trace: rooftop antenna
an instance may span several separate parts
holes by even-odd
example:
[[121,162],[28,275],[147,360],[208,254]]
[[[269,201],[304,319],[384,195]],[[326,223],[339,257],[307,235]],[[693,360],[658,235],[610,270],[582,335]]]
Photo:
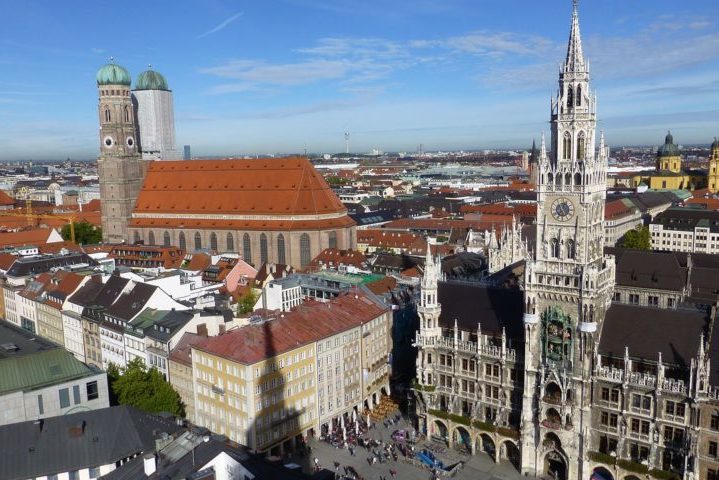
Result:
[[347,128],[344,134],[345,142],[345,153],[348,154],[349,154],[350,150],[350,132]]

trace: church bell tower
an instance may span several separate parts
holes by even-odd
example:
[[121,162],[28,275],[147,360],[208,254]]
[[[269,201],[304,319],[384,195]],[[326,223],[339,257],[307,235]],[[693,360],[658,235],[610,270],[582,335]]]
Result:
[[138,152],[136,134],[135,115],[130,91],[131,79],[126,69],[112,62],[103,66],[96,75],[99,99],[98,108],[100,130],[100,154],[98,158],[98,172],[100,183],[103,243],[122,243],[129,240],[128,225],[145,173],[146,165]]
[[596,149],[596,97],[591,90],[588,64],[583,53],[577,4],[575,0],[566,57],[559,74],[559,87],[556,97],[552,99],[550,116],[551,130],[550,151],[542,135],[536,178],[538,205],[536,243],[533,257],[527,260],[525,272],[525,367],[522,424],[522,472],[540,476],[549,469],[564,478],[588,478],[581,470],[585,432],[590,423],[590,383],[594,346],[598,340],[604,315],[611,301],[614,276],[614,259],[603,254],[607,164],[608,151],[602,134]]

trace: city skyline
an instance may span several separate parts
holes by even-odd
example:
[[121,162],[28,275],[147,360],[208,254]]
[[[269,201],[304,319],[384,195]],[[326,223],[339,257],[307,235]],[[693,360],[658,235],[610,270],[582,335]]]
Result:
[[[0,119],[9,127],[0,132],[0,160],[74,158],[92,158],[98,154],[95,72],[111,55],[135,77],[150,63],[165,76],[175,96],[178,147],[188,143],[199,156],[312,151],[332,153],[344,151],[344,131],[350,129],[352,151],[363,152],[374,147],[389,151],[414,151],[421,142],[427,150],[527,147],[545,131],[549,96],[556,91],[557,58],[563,58],[571,6],[550,9],[529,1],[517,1],[510,18],[497,2],[419,2],[410,6],[367,1],[362,6],[346,1],[284,0],[261,5],[217,1],[207,5],[188,1],[180,12],[165,1],[146,5],[142,13],[128,16],[127,29],[109,30],[105,22],[114,9],[103,1],[91,12],[45,2],[10,2],[8,12],[15,21],[0,33],[0,64],[9,74],[0,79]],[[606,131],[611,144],[660,144],[667,129],[672,129],[678,144],[708,144],[719,131],[719,81],[719,37],[715,21],[719,8],[707,1],[693,2],[691,11],[663,0],[643,5],[581,1],[582,32],[595,88],[599,91],[599,128]]]

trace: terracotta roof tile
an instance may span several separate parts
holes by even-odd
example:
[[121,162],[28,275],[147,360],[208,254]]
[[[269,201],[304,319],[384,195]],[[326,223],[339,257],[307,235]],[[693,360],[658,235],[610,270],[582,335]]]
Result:
[[201,340],[193,348],[247,365],[251,365],[263,360],[308,344],[373,320],[388,310],[359,291],[352,291],[334,299],[328,303],[309,301],[299,306],[295,310],[282,314],[277,318],[258,324],[252,324],[229,332],[222,335]]
[[299,215],[346,214],[346,209],[307,158],[298,157],[239,160],[202,160],[151,162],[135,207],[135,214],[160,213],[263,215],[295,216]]

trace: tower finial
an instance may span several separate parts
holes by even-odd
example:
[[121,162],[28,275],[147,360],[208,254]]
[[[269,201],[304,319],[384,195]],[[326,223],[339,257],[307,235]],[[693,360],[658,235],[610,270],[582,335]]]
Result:
[[564,67],[565,72],[586,72],[586,65],[583,53],[578,14],[578,0],[573,0],[573,5],[572,22],[568,46],[567,55]]
[[114,56],[110,56],[109,59],[110,63],[113,64],[115,63],[115,59]]

